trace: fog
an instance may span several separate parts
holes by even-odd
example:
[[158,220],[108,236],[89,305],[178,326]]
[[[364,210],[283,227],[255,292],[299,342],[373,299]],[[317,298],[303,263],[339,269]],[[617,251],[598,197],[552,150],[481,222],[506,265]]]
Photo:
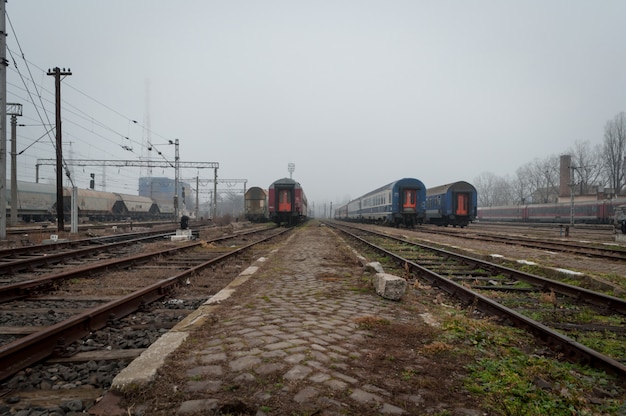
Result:
[[[57,66],[73,73],[62,80],[63,153],[65,159],[174,161],[175,151],[168,141],[178,139],[181,162],[219,162],[218,179],[246,179],[246,187],[268,187],[276,179],[289,176],[288,163],[295,164],[294,176],[316,207],[339,203],[403,177],[417,177],[429,187],[460,180],[472,181],[484,171],[513,176],[517,167],[538,158],[566,152],[577,141],[602,142],[605,123],[626,108],[626,2],[620,0],[595,2],[579,0],[478,1],[231,1],[160,1],[9,0],[7,4],[7,102],[24,105],[17,136],[18,164],[17,179],[35,181],[37,160],[55,158],[53,133],[46,134],[54,122],[54,78],[47,72]],[[90,173],[95,173],[97,188],[135,194],[139,175],[175,177],[173,168],[120,168],[72,167],[74,185],[88,187]],[[190,183],[199,175],[202,189],[212,188],[213,170],[183,169],[180,178]],[[54,166],[39,166],[39,181],[54,181]],[[218,188],[237,192],[243,185],[220,183]]]

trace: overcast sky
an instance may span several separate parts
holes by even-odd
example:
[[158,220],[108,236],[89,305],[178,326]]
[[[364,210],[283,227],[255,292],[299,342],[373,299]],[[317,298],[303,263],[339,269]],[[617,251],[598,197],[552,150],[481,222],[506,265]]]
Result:
[[[46,74],[53,67],[70,68],[73,74],[62,81],[64,158],[80,159],[133,160],[162,158],[144,145],[149,139],[167,160],[174,161],[174,147],[164,143],[179,138],[182,162],[218,162],[220,179],[247,179],[247,185],[267,188],[274,180],[289,176],[288,163],[295,163],[294,175],[316,207],[329,202],[338,203],[403,177],[417,177],[429,187],[460,180],[472,181],[483,172],[512,176],[518,167],[537,158],[565,153],[577,141],[602,142],[605,123],[626,108],[626,0],[561,0],[355,1],[121,0],[9,0],[6,4],[8,39],[7,101],[24,104],[18,135],[18,179],[34,182],[36,159],[54,158],[53,136],[40,138],[54,121],[54,78]],[[107,190],[136,193],[139,168],[75,168],[75,185],[87,188],[90,172],[96,172],[99,187],[105,175]],[[40,167],[41,181],[54,180],[53,166]],[[175,177],[173,169],[158,168],[151,175]],[[184,180],[197,176],[198,170],[182,170]],[[213,170],[201,170],[200,179],[212,179]]]

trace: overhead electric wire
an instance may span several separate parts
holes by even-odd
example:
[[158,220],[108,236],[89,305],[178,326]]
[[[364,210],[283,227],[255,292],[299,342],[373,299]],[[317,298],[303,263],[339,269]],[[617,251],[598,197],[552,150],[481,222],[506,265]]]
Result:
[[[137,145],[140,149],[144,144],[142,140],[133,139],[130,134],[123,134],[106,123],[100,121],[72,103],[62,99],[65,110],[61,120],[98,138],[97,142],[105,141],[137,155],[132,146]],[[33,105],[42,126],[53,126],[45,106],[55,104],[54,99],[48,99],[44,97],[44,93],[54,98],[54,93],[35,82],[31,67],[32,65],[46,75],[46,71],[26,59],[24,52],[21,46],[15,29],[7,13],[6,17],[10,27],[21,58],[24,62],[27,72],[27,76],[21,71],[14,52],[7,46],[15,71],[21,79],[23,87],[13,84],[7,84],[25,92],[28,98],[23,100]],[[134,124],[141,128],[143,132],[165,140],[173,145],[173,140],[166,138],[134,119],[126,116],[122,113],[87,94],[65,81],[63,85],[76,92],[125,120],[128,124],[130,133],[130,125]],[[76,135],[69,131],[63,133],[90,148],[96,148],[99,154],[109,154],[115,159],[119,159],[118,155],[111,153],[109,149],[100,149],[90,142],[85,141],[84,137]],[[45,129],[43,135],[32,142],[19,152],[20,155],[30,148],[41,142],[41,139],[47,136],[50,140],[53,149],[56,149],[56,140],[52,132],[55,128]],[[100,133],[85,125],[79,120],[85,121],[116,136],[116,139],[111,138],[106,134]],[[147,144],[156,151],[171,167],[176,167],[152,142]],[[62,162],[68,178],[73,182],[73,178],[69,175],[70,169],[64,156]],[[132,145],[119,144],[116,140],[126,140]],[[10,93],[19,98],[19,94]],[[124,181],[123,185],[127,185],[129,181]],[[32,82],[32,88],[28,84]],[[35,93],[30,90],[34,89]]]
[[[31,80],[33,79],[33,76],[27,61],[26,60],[18,38],[13,26],[10,18],[7,12],[5,11],[6,18],[8,22],[14,37],[21,56],[25,63]],[[16,70],[18,73],[30,98],[33,103],[35,102],[29,89],[28,85],[18,67],[17,62],[14,57],[11,49],[7,45],[6,49],[11,57]],[[40,104],[46,116],[48,123],[46,124],[52,124],[48,116],[43,103]],[[37,113],[43,124],[43,118],[42,118],[38,108],[35,106]],[[37,85],[33,82],[36,92],[37,90]],[[37,96],[41,99],[41,97],[37,91]],[[53,141],[51,136],[51,141]]]
[[[78,128],[86,131],[102,140],[97,140],[96,143],[100,143],[104,141],[108,142],[115,146],[120,146],[116,141],[111,138],[101,134],[70,118],[64,118],[65,122]],[[111,152],[108,147],[102,148],[97,146],[90,142],[88,146],[97,149],[100,159],[102,154],[110,155],[112,159],[117,159],[119,156]],[[76,112],[72,110],[66,110],[67,113],[74,114],[80,119],[93,122],[95,119],[91,118],[87,119],[81,114],[87,114],[83,112]],[[27,149],[31,147],[38,142],[50,132],[54,130],[54,126],[46,132],[43,136],[34,141],[24,149],[17,154],[23,153]],[[70,130],[65,130],[63,136],[73,138],[77,141],[82,141],[83,138],[73,134]],[[47,102],[51,104],[54,103],[42,96],[41,98],[42,102]],[[66,157],[64,157],[65,169],[71,169],[67,164]],[[101,123],[97,123],[99,127],[106,127]],[[43,88],[42,91],[50,93],[50,92]],[[10,83],[18,89],[20,87]],[[54,150],[55,144],[52,143]],[[71,106],[72,109],[77,107]],[[38,106],[35,102],[34,106]],[[108,131],[112,131],[110,128]]]

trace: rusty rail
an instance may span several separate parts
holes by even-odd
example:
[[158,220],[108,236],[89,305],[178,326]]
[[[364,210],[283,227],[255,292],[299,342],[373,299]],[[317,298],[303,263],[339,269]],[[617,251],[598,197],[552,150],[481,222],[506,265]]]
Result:
[[[430,284],[443,290],[452,296],[457,298],[468,305],[472,305],[486,313],[507,319],[515,325],[526,330],[551,348],[563,354],[567,359],[617,374],[626,377],[626,365],[585,346],[568,337],[555,331],[550,328],[465,287],[456,283],[451,280],[379,246],[373,244],[341,227],[333,224],[328,224],[354,239],[397,261],[402,265],[406,267],[419,278],[426,280]],[[412,242],[384,234],[359,229],[359,230],[378,235],[382,237],[442,252],[451,257],[482,264],[486,267],[495,267],[518,275],[523,273],[518,271],[458,254]],[[560,292],[569,296],[574,288],[585,292],[594,292],[535,276],[524,274],[526,276],[530,276],[537,282],[547,281],[556,289],[561,287]],[[611,307],[618,305],[620,311],[626,311],[626,302],[620,299],[600,294],[593,299],[600,299],[606,296],[608,300],[601,305],[606,306],[608,301],[612,302]]]
[[[66,346],[96,330],[106,327],[108,321],[121,318],[135,311],[141,307],[164,297],[189,276],[215,264],[237,255],[256,245],[288,232],[291,229],[284,229],[263,239],[246,245],[190,268],[182,272],[128,295],[70,318],[64,321],[19,339],[0,348],[0,380],[6,379],[19,371],[60,351]],[[165,252],[170,252],[176,249],[171,249],[119,260],[116,264],[115,261],[106,262],[108,267],[133,264],[138,261],[148,261],[150,257],[161,255]],[[183,247],[187,249],[202,243],[193,243]]]

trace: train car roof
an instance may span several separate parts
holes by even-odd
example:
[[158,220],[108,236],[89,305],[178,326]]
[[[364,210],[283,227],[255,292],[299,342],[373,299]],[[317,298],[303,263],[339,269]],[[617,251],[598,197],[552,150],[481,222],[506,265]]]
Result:
[[269,191],[260,187],[251,187],[246,191],[245,195],[251,194],[257,192],[261,192],[265,195],[267,196]]
[[338,209],[344,206],[346,206],[352,203],[370,195],[378,193],[386,189],[392,189],[397,184],[401,182],[408,183],[412,182],[423,189],[426,187],[423,182],[418,179],[414,178],[404,178],[380,187],[361,196],[357,198],[352,199],[349,201],[343,204]]
[[[27,192],[56,192],[56,184],[40,183],[36,183],[24,181],[20,181],[16,181],[18,191]],[[11,181],[7,181],[7,189],[11,190]]]
[[449,189],[460,191],[469,191],[476,192],[476,188],[468,182],[464,181],[455,182],[430,188],[427,189],[427,196],[433,195],[437,195],[447,193]]
[[375,194],[387,189],[393,189],[397,185],[414,184],[422,188],[425,188],[423,182],[418,179],[414,178],[404,178],[397,180],[367,193],[356,199],[357,200],[373,194]]
[[301,187],[300,183],[290,178],[283,178],[275,181],[270,185],[270,189],[274,187],[276,185],[294,185],[297,187]]
[[[77,188],[77,195],[83,197],[97,198],[116,199],[118,198],[116,194],[111,192],[98,191],[90,189],[85,189]],[[70,196],[72,191],[71,188],[64,187],[63,192],[64,196]]]
[[117,193],[117,194],[123,201],[128,202],[132,202],[151,203],[149,204],[154,203],[153,199],[149,197],[143,196],[134,195]]

